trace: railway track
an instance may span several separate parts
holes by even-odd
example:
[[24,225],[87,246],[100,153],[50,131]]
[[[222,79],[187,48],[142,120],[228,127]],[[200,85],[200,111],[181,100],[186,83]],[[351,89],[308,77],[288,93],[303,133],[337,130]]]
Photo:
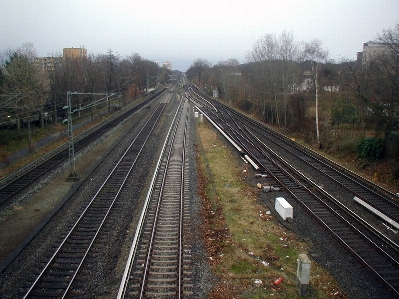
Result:
[[175,117],[174,126],[169,133],[169,137],[163,148],[163,154],[159,161],[141,218],[140,224],[133,242],[131,251],[121,283],[118,298],[187,298],[192,295],[191,272],[191,247],[184,242],[184,235],[190,220],[188,214],[189,199],[188,162],[186,155],[186,138],[188,127],[189,105],[185,98]]
[[[0,206],[6,205],[11,198],[16,195],[34,182],[69,158],[69,153],[68,144],[65,144],[25,167],[5,178],[0,183]],[[161,91],[134,107],[125,112],[110,119],[107,123],[99,125],[88,131],[83,133],[75,138],[75,153],[77,153],[102,135],[107,131],[116,126],[128,116],[142,108],[165,91],[162,89]]]
[[[329,178],[329,180],[346,189],[352,194],[352,198],[356,196],[361,199],[387,217],[385,220],[389,219],[396,223],[396,229],[399,229],[399,198],[394,194],[367,181],[353,173],[346,170],[331,161],[324,158],[311,152],[273,131],[269,130],[266,133],[264,128],[254,121],[247,118],[242,118],[242,121],[247,131],[268,143],[276,144],[281,149],[283,149],[297,159],[301,160],[322,175]],[[228,114],[238,114],[234,110],[229,110]]]
[[[48,258],[42,261],[43,268],[37,270],[37,274],[25,290],[23,298],[35,298],[52,297],[63,298],[80,294],[80,286],[75,284],[76,279],[80,273],[84,270],[89,258],[96,246],[96,241],[100,238],[102,231],[118,202],[129,200],[129,179],[134,171],[135,164],[157,123],[166,106],[166,102],[161,102],[133,141],[116,164],[87,205],[82,211],[76,222],[72,224],[70,229],[64,233],[58,244],[54,245],[53,249]],[[166,97],[172,97],[169,93]]]
[[[197,103],[199,109],[213,121],[241,153],[250,156],[254,166],[272,178],[275,186],[279,187],[289,194],[290,198],[294,199],[320,223],[325,227],[328,232],[332,235],[365,266],[380,279],[383,284],[395,295],[399,295],[399,265],[398,244],[384,235],[371,224],[323,189],[280,156],[282,152],[287,151],[317,171],[329,180],[347,191],[353,192],[353,196],[359,196],[372,206],[377,208],[396,222],[399,209],[395,200],[395,195],[353,175],[302,148],[296,147],[289,141],[268,129],[213,100],[208,98],[191,88],[190,95],[192,100]],[[278,144],[278,147],[271,148],[271,144]]]

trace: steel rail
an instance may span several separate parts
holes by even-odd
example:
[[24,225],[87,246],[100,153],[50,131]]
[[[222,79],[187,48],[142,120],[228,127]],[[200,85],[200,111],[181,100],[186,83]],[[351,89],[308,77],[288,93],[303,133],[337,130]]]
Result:
[[[165,107],[165,105],[160,105],[153,113],[151,117],[147,121],[134,140],[130,144],[128,148],[111,171],[107,177],[81,214],[73,226],[64,238],[42,270],[26,293],[23,298],[27,298],[31,296],[41,279],[57,256],[72,234],[81,222],[83,218],[88,212],[100,193],[116,172],[135,143],[148,124],[150,124],[150,132],[154,129],[157,122]],[[71,279],[62,296],[63,299],[69,290],[76,276],[93,244],[111,209],[125,184],[127,179],[133,168],[136,162],[138,157],[143,149],[145,144],[151,134],[147,134],[134,161],[126,174],[107,210],[96,230],[92,238],[83,255],[79,264],[71,278]],[[154,115],[156,117],[151,124],[150,121]]]
[[[44,156],[4,178],[0,182],[0,205],[6,202],[16,194],[32,183],[44,174],[60,164],[68,158],[68,142],[63,145],[44,155]],[[78,151],[109,129],[114,127],[131,114],[137,111],[146,105],[156,97],[161,95],[165,89],[163,90],[134,107],[131,108],[119,115],[112,116],[106,123],[101,123],[86,131],[76,137],[75,150]]]
[[[128,285],[129,281],[129,277],[133,267],[133,262],[135,257],[137,253],[137,248],[139,244],[139,239],[142,232],[152,196],[156,187],[156,181],[160,174],[162,161],[165,157],[165,155],[169,156],[172,149],[167,146],[171,139],[173,139],[172,135],[174,135],[177,129],[177,124],[179,116],[181,110],[182,100],[179,105],[173,118],[172,123],[169,129],[162,148],[150,185],[140,217],[136,231],[134,236],[129,254],[121,281],[119,289],[117,296],[117,299],[125,298]],[[161,175],[165,176],[165,173]]]
[[315,159],[327,167],[332,168],[336,171],[339,171],[343,175],[354,182],[359,183],[366,189],[375,194],[379,195],[383,193],[388,196],[387,199],[394,199],[394,203],[399,206],[399,195],[394,193],[381,187],[350,170],[323,156],[308,147],[293,141],[282,134],[276,131],[271,128],[266,126],[247,116],[242,114],[227,106],[218,103],[223,106],[223,107],[247,122],[254,125],[262,131],[266,131],[284,143],[284,144],[299,150],[313,159]]
[[[140,291],[139,298],[145,298],[146,287],[149,271],[150,261],[151,261],[156,232],[159,219],[159,215],[165,190],[166,181],[168,174],[168,170],[171,159],[172,153],[174,149],[172,145],[168,151],[165,166],[165,171],[162,178],[159,195],[157,199],[157,205],[152,226],[151,237],[148,246],[147,254],[144,271],[142,277],[143,277]],[[183,191],[184,186],[182,180],[180,183],[180,188],[179,201],[180,205],[179,214],[179,239],[178,270],[178,287],[177,298],[181,298],[181,276],[182,262],[181,258],[182,222],[183,215],[182,214],[183,209],[182,204],[184,194]],[[176,124],[175,129],[171,137],[171,144],[173,145],[176,137],[178,128],[178,124]],[[184,163],[182,163],[180,176],[184,179]],[[184,162],[183,158],[185,157],[185,141],[182,150],[182,162]],[[180,122],[180,115],[178,119]],[[185,128],[184,135],[186,132]]]
[[[273,157],[269,157],[269,154],[265,152],[258,146],[254,145],[253,148],[267,159],[258,159],[259,155],[252,150],[251,154],[256,159],[258,163],[263,164],[273,178],[280,184],[309,212],[325,226],[327,230],[331,233],[355,256],[367,267],[392,291],[396,294],[399,294],[399,286],[392,279],[399,279],[399,263],[388,254],[381,247],[376,244],[351,223],[333,209],[323,200],[306,186],[302,184],[302,188],[293,191],[291,187],[283,177],[288,174],[289,179],[299,182],[296,179],[277,163]],[[319,213],[311,206],[317,204],[316,200],[326,208],[322,211],[326,209],[340,221],[339,228],[345,231],[349,229],[353,235],[351,242],[354,242],[356,233],[362,239],[366,241],[361,248],[355,248],[355,244],[351,245],[346,237],[347,233],[341,233],[333,228],[330,223],[331,219],[327,219],[322,213]],[[381,265],[375,265],[375,260],[379,255],[384,256],[384,261],[380,260],[384,265],[385,269],[380,269]],[[248,140],[247,136],[240,137],[238,131],[242,131],[242,135],[245,135],[240,126],[236,123],[238,130],[233,134],[235,135],[242,140]],[[368,251],[366,251],[363,247],[371,246],[377,250],[374,256]],[[323,192],[316,188],[324,196],[331,197],[327,192]],[[268,152],[274,153],[263,143],[264,148],[268,148]],[[250,147],[242,146],[247,150],[251,150]],[[285,175],[278,175],[277,172],[283,172]],[[305,179],[307,178],[303,175],[299,175]],[[229,129],[235,130],[229,125]],[[356,242],[362,242],[358,238]],[[287,167],[289,163],[284,162]],[[219,107],[219,112],[223,109]],[[263,163],[267,162],[267,166]],[[251,144],[250,140],[248,143]]]
[[[282,135],[268,128],[228,107],[217,102],[214,104],[220,106],[219,110],[222,114],[223,109],[228,114],[233,114],[239,117],[241,122],[245,125],[251,124],[253,130],[260,135],[274,143],[293,155],[317,171],[350,192],[356,197],[361,199],[377,211],[377,215],[386,221],[388,225],[393,225],[398,229],[399,215],[399,200],[398,196],[362,178],[332,161],[325,158],[305,147],[292,142]],[[271,136],[275,137],[284,144],[277,143]],[[327,173],[321,166],[325,167],[332,173]],[[376,191],[381,191],[385,194],[388,194],[388,197]],[[304,159],[303,155],[306,155],[310,160]],[[293,150],[300,151],[300,154],[295,153]],[[213,108],[209,112],[214,114]],[[235,118],[231,115],[233,122]],[[271,134],[266,135],[265,131]],[[217,116],[220,120],[222,117]]]

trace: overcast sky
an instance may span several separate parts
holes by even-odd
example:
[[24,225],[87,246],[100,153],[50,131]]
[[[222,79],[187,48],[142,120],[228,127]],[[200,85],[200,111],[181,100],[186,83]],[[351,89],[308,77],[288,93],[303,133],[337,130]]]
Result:
[[123,57],[138,53],[144,58],[160,62],[170,60],[174,69],[185,71],[195,59],[202,58],[214,63],[236,57],[240,63],[246,62],[245,56],[251,49],[254,43],[264,35],[270,33],[278,36],[285,30],[292,32],[296,41],[310,41],[318,38],[329,52],[329,57],[338,61],[344,58],[355,60],[357,51],[362,51],[363,43],[373,39],[384,29],[393,28],[399,21],[399,0],[223,0],[54,0],[0,0],[0,52],[17,48],[24,43],[30,42],[34,44],[38,56],[49,56],[61,53],[63,48],[84,46],[90,54],[105,54],[109,49]]

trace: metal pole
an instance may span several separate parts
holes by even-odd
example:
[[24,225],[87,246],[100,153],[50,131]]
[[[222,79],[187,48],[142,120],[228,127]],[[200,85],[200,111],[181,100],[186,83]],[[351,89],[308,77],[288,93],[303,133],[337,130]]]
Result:
[[68,181],[74,181],[78,180],[78,177],[76,173],[75,161],[74,146],[73,134],[72,113],[71,92],[67,90],[67,96],[68,126],[69,146],[69,157],[70,173],[68,179]]
[[149,76],[147,73],[146,78],[146,84],[147,96],[149,93]]
[[67,109],[67,119],[64,120],[64,122],[68,122],[68,127],[69,147],[69,154],[70,174],[67,181],[76,181],[80,179],[76,172],[75,161],[74,145],[73,128],[72,119],[72,115],[75,111],[79,111],[85,109],[92,107],[92,105],[87,105],[82,108],[79,102],[79,108],[72,111],[72,104],[71,97],[73,94],[78,95],[106,95],[106,100],[108,107],[108,113],[110,110],[110,104],[109,97],[116,94],[108,94],[108,92],[104,93],[83,93],[73,92],[67,91],[67,106],[64,107],[64,109]]

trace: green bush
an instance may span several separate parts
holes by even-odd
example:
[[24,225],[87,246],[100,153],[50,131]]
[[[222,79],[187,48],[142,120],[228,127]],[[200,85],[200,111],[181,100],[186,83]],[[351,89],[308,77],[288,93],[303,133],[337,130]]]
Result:
[[371,161],[375,161],[383,158],[384,148],[384,143],[383,139],[374,137],[366,137],[368,138],[363,138],[359,143],[357,147],[357,151],[359,158]]

